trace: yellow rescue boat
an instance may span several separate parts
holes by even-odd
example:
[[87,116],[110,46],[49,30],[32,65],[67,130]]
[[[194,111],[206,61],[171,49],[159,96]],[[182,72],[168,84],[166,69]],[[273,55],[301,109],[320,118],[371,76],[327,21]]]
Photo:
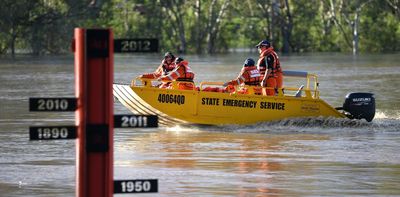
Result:
[[[247,87],[249,94],[241,94],[237,91],[229,93],[204,91],[209,87],[215,87],[222,86],[223,82],[201,82],[199,87],[193,90],[182,90],[178,89],[179,83],[191,83],[174,81],[171,89],[158,88],[155,84],[157,81],[146,80],[137,78],[132,81],[131,85],[114,84],[113,89],[114,97],[135,114],[146,115],[158,115],[160,125],[187,124],[203,124],[212,125],[235,124],[252,124],[260,122],[279,120],[289,118],[293,118],[319,116],[328,117],[365,119],[370,122],[373,118],[375,113],[375,100],[372,93],[351,93],[347,95],[343,107],[334,108],[319,98],[318,79],[316,75],[300,71],[284,71],[285,83],[290,84],[292,78],[301,79],[306,84],[299,87],[294,87],[286,86],[278,91],[275,96],[258,95],[254,94],[253,87]],[[235,87],[236,90],[244,87]]]

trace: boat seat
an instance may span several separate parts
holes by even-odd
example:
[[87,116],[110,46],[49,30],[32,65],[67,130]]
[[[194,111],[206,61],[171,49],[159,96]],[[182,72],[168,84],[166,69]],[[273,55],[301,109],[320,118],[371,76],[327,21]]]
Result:
[[304,85],[301,85],[295,95],[295,97],[301,97],[302,95],[302,90],[304,87]]

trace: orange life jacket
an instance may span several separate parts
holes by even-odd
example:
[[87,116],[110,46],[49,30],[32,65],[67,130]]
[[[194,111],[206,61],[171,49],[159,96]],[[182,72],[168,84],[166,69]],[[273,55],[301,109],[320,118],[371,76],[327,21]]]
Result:
[[146,73],[141,76],[142,78],[146,78],[155,79],[163,75],[169,75],[167,74],[175,68],[175,65],[173,61],[170,61],[172,62],[168,64],[165,60],[163,60],[157,69],[152,73]]
[[180,81],[184,81],[193,82],[194,76],[195,76],[188,65],[188,62],[186,61],[182,61],[171,71],[170,71],[168,75],[162,77],[161,79],[164,81],[174,81],[172,80]]
[[259,59],[257,65],[258,70],[259,70],[261,75],[264,76],[268,67],[267,63],[265,59],[269,56],[272,56],[274,60],[272,67],[270,76],[266,77],[268,78],[277,76],[277,73],[282,73],[282,70],[280,64],[279,58],[275,51],[274,51],[273,47],[270,47],[268,48],[260,54]]
[[165,60],[163,60],[160,66],[162,66],[162,73],[163,71],[162,75],[166,75],[175,68],[175,65],[173,61],[170,61],[172,62],[168,64]]
[[243,67],[238,77],[235,79],[227,83],[230,85],[239,85],[243,83],[246,85],[249,85],[258,86],[262,80],[262,76],[257,68],[258,67],[252,66],[248,67]]

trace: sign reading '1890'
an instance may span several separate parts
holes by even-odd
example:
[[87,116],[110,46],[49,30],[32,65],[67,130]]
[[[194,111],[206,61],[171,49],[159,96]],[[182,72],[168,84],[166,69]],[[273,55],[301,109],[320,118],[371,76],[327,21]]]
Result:
[[77,136],[77,131],[76,126],[48,126],[38,127],[34,126],[36,127],[30,127],[30,140],[47,140],[68,139],[75,139]]
[[158,52],[158,48],[159,48],[157,39],[115,39],[114,42],[114,52],[124,53],[133,52]]

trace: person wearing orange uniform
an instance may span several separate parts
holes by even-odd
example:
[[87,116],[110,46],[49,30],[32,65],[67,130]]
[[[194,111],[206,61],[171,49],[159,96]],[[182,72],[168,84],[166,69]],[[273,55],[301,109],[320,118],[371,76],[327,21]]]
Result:
[[[183,58],[177,57],[175,60],[175,68],[167,75],[162,76],[157,79],[160,81],[167,82],[174,81],[189,82],[187,83],[179,83],[179,87],[177,88],[184,90],[192,90],[196,88],[194,85],[193,80],[195,75],[194,74],[191,70],[188,64],[188,61],[184,60]],[[172,88],[171,84],[168,88]]]
[[[243,84],[251,86],[260,86],[260,83],[262,79],[262,77],[259,71],[255,65],[255,61],[253,59],[249,58],[247,59],[246,59],[243,65],[243,67],[240,73],[237,78],[228,82],[224,83],[223,87],[226,87],[230,85],[234,86],[238,85]],[[247,88],[242,88],[242,89],[238,91],[238,93],[247,94],[248,94],[248,92]],[[257,94],[261,94],[261,88],[254,88],[254,93]]]
[[[175,62],[174,64],[175,56],[170,52],[166,52],[164,56],[164,58],[158,68],[152,73],[146,73],[140,76],[140,78],[149,79],[156,79],[162,76],[168,75],[175,67]],[[169,86],[169,82],[165,82],[167,83],[163,83],[158,87],[161,88],[166,88]]]
[[278,88],[282,88],[283,84],[283,74],[278,55],[277,54],[274,50],[270,43],[266,40],[262,40],[256,47],[258,48],[260,54],[259,59],[257,65],[257,67],[263,77],[261,84],[264,87],[269,87],[274,89],[267,89],[266,91],[267,95],[275,95],[276,92]]

